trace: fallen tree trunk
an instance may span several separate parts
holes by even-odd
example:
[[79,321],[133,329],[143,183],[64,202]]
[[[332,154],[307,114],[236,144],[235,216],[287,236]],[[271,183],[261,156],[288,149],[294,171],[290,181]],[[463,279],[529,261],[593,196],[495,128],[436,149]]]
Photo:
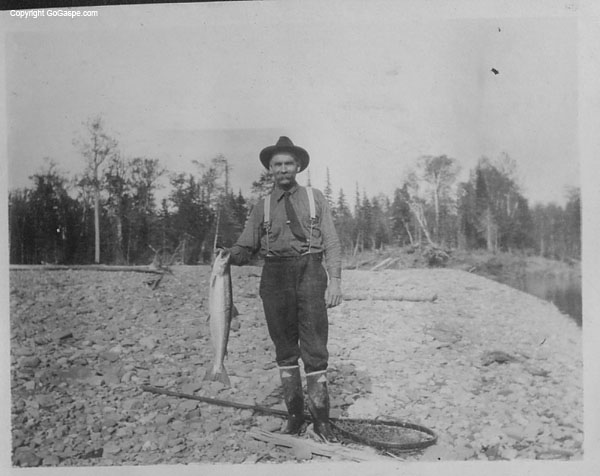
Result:
[[393,259],[392,257],[388,257],[371,268],[370,271],[374,271],[383,267],[387,266]]
[[165,270],[152,268],[147,266],[122,266],[100,265],[10,265],[10,270],[15,271],[26,270],[43,271],[72,270],[101,271],[114,271],[137,272],[141,273],[164,274]]
[[343,300],[347,301],[354,300],[369,300],[392,301],[430,302],[437,300],[437,294],[433,293],[409,293],[387,294],[372,292],[355,292],[351,293],[343,293]]
[[400,260],[401,259],[397,257],[395,258],[391,257],[385,259],[378,264],[376,266],[372,267],[370,271],[376,271],[382,269],[386,269],[388,268]]

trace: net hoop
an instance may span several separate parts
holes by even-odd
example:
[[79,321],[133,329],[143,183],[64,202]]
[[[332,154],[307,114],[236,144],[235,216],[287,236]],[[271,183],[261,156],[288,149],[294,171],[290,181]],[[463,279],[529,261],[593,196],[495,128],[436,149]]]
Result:
[[[373,419],[330,418],[330,422],[333,427],[345,437],[356,442],[380,449],[388,450],[405,451],[423,449],[435,444],[438,438],[437,434],[432,430],[424,426],[413,423],[401,421],[393,421]],[[430,437],[419,442],[401,443],[397,443],[364,437],[343,428],[338,424],[345,422],[361,425],[362,424],[381,426],[387,426],[405,428],[426,434]]]

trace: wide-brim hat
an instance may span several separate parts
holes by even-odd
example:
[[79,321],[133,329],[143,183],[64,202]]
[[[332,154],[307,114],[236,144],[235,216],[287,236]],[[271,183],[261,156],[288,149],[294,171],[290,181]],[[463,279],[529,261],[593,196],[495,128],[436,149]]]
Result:
[[260,153],[260,160],[264,167],[268,169],[271,159],[275,154],[283,152],[291,153],[298,161],[300,165],[300,172],[304,170],[308,165],[310,160],[309,155],[305,149],[294,145],[292,141],[287,136],[281,136],[275,145],[269,146],[263,149]]

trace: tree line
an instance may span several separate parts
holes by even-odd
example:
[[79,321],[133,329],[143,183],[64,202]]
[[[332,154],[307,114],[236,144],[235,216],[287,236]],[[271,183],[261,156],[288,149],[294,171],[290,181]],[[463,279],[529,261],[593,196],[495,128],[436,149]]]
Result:
[[[87,166],[81,176],[67,177],[51,159],[46,159],[43,168],[31,177],[32,186],[9,191],[9,220],[10,262],[14,264],[65,263],[146,264],[158,260],[181,264],[196,264],[210,261],[215,243],[231,246],[240,234],[249,211],[259,198],[270,191],[273,182],[266,170],[253,182],[250,196],[232,192],[229,180],[231,169],[226,157],[220,155],[204,163],[195,160],[195,173],[170,173],[160,165],[159,159],[146,157],[124,158],[120,152],[117,141],[107,134],[101,118],[95,117],[87,122],[85,135],[75,141]],[[352,199],[341,189],[334,195],[329,169],[323,193],[329,202],[345,255],[392,246],[422,247],[427,250],[476,249],[529,253],[562,260],[579,259],[581,251],[580,194],[578,188],[568,189],[566,205],[540,204],[530,207],[518,184],[516,165],[507,154],[493,161],[483,156],[464,183],[457,180],[461,164],[455,159],[443,155],[419,157],[390,197],[381,194],[370,197],[357,186]],[[161,177],[168,177],[169,193],[159,203],[156,197]]]
[[519,187],[515,162],[505,154],[495,160],[482,156],[465,182],[459,182],[457,178],[460,168],[458,161],[445,155],[420,157],[413,168],[407,173],[404,182],[396,189],[392,198],[382,195],[369,199],[364,192],[360,194],[357,186],[353,214],[351,213],[344,194],[341,189],[334,208],[338,225],[343,231],[343,245],[346,250],[353,249],[353,253],[366,249],[375,249],[392,244],[400,246],[425,246],[429,252],[454,249],[520,252],[561,260],[579,260],[581,253],[581,209],[579,188],[566,189],[566,205],[562,207],[552,203],[531,206]]

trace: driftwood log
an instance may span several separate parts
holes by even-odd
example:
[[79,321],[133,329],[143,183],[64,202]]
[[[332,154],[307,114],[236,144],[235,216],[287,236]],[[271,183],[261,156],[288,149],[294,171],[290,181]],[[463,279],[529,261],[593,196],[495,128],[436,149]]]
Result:
[[[171,271],[167,268],[157,268],[152,266],[127,266],[105,265],[10,265],[10,271],[28,270],[39,271],[76,270],[95,271],[129,272],[146,273],[162,275]],[[359,291],[344,293],[343,299],[347,301],[356,300],[399,301],[426,302],[432,302],[436,300],[438,296],[434,293],[424,292],[400,292],[391,294],[389,293]],[[154,290],[160,283],[162,276],[158,279],[148,283]]]
[[390,257],[385,259],[370,269],[370,271],[375,271],[388,268],[400,260],[401,259],[397,257],[397,258]]
[[308,459],[313,455],[317,455],[335,459],[346,460],[357,462],[372,461],[390,461],[389,459],[376,453],[361,449],[352,448],[338,444],[329,444],[321,443],[304,438],[288,435],[270,432],[258,429],[253,429],[248,432],[249,436],[257,440],[292,449],[295,455],[300,456],[299,459]]
[[164,269],[154,268],[147,266],[124,266],[102,265],[10,265],[10,271],[26,270],[45,271],[68,270],[104,271],[107,271],[120,272],[118,271],[145,273],[160,274],[164,274],[166,270]]

